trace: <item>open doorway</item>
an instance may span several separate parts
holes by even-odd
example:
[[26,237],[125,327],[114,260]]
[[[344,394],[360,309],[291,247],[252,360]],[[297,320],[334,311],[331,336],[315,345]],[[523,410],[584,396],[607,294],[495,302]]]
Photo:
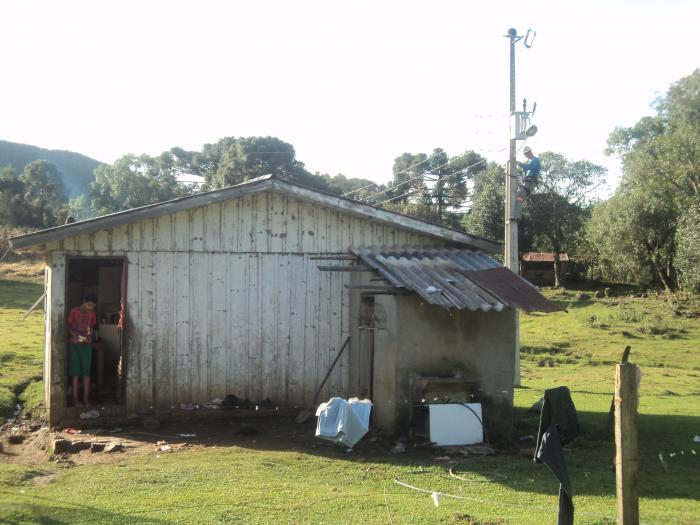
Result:
[[[126,258],[107,258],[73,257],[68,259],[68,265],[66,289],[66,307],[65,318],[68,319],[72,308],[81,306],[84,298],[91,295],[96,298],[95,310],[96,324],[90,344],[91,354],[89,397],[91,403],[108,404],[124,404],[124,374],[125,368],[124,333],[126,278]],[[67,386],[67,405],[71,406],[73,395],[71,378],[66,376]],[[79,398],[84,399],[83,391],[79,391]],[[85,388],[81,379],[79,389]]]

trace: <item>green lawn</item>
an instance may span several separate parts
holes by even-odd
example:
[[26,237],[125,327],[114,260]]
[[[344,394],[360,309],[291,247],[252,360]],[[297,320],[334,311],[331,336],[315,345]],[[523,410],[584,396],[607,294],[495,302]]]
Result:
[[[23,321],[21,320],[24,314],[43,292],[43,284],[21,281],[0,279],[0,351],[0,416],[11,414],[15,407],[17,396],[32,380],[41,379],[43,347],[43,309],[41,305]],[[36,385],[29,389],[31,393],[36,390]],[[29,401],[30,405],[36,399],[32,397]]]
[[[395,523],[528,524],[556,523],[558,484],[546,468],[516,454],[487,457],[455,458],[460,479],[452,478],[436,453],[412,451],[402,456],[385,455],[365,440],[349,455],[322,444],[315,449],[297,447],[280,434],[276,446],[256,444],[256,439],[170,454],[120,458],[115,464],[62,468],[50,462],[37,468],[0,464],[0,523]],[[613,382],[613,365],[627,343],[633,347],[630,359],[643,369],[640,404],[641,518],[643,523],[700,524],[700,444],[693,444],[692,437],[700,432],[700,317],[700,302],[647,298],[576,301],[574,292],[545,292],[568,309],[568,313],[521,315],[523,387],[516,390],[516,437],[535,432],[538,415],[526,410],[547,388],[563,384],[571,387],[583,428],[583,435],[573,443],[567,459],[575,493],[576,524],[613,524],[615,512],[614,476],[609,467],[612,445],[604,436]],[[2,384],[17,385],[40,372],[41,315],[34,316],[29,324],[17,324],[17,315],[42,292],[39,286],[0,280],[0,328],[14,328],[10,337],[4,336]],[[437,508],[429,495],[400,486],[394,479],[428,491],[446,493]],[[51,480],[38,486],[35,479]],[[309,441],[314,427],[307,426]]]

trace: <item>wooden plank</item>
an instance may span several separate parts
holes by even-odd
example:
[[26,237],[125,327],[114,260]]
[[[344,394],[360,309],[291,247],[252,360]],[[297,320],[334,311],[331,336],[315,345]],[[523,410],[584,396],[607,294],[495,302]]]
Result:
[[288,199],[286,222],[287,226],[286,232],[287,234],[287,248],[289,252],[300,253],[302,249],[301,223],[300,212],[302,208],[302,204],[296,199]]
[[615,383],[615,432],[616,454],[615,458],[617,511],[617,524],[622,525],[639,525],[639,458],[637,420],[638,398],[638,370],[635,364],[616,364]]
[[222,203],[214,203],[203,208],[204,221],[205,225],[204,248],[206,251],[213,252],[220,252],[222,249]]
[[209,281],[211,277],[210,262],[209,254],[192,253],[191,260],[191,267],[192,271],[191,280],[192,286],[190,300],[191,309],[190,313],[192,322],[191,327],[191,355],[190,364],[191,368],[192,396],[192,402],[200,403],[208,401],[208,373],[207,369],[208,351],[207,343],[210,312],[209,307],[209,297],[211,289]]
[[260,346],[259,308],[260,304],[259,281],[259,258],[257,254],[250,254],[245,260],[247,265],[246,270],[246,289],[247,297],[245,303],[247,309],[245,315],[247,322],[245,340],[247,341],[245,358],[247,379],[246,378],[247,390],[247,397],[251,398],[258,397],[261,391],[260,380],[259,358]]
[[154,234],[153,251],[168,251],[172,250],[172,216],[166,215],[153,219]]
[[306,291],[305,260],[304,256],[295,254],[290,257],[291,267],[290,266],[289,307],[289,344],[287,364],[287,384],[286,388],[287,394],[287,404],[291,406],[303,406],[304,347],[304,315]]
[[249,356],[249,303],[250,283],[248,279],[249,255],[231,255],[229,262],[230,268],[229,272],[230,286],[229,296],[230,300],[229,307],[232,315],[230,324],[229,349],[229,373],[227,379],[227,393],[234,393],[241,398],[250,397],[250,380],[251,376]]
[[259,329],[260,345],[257,366],[261,390],[254,401],[259,401],[265,398],[277,399],[279,395],[278,389],[279,385],[277,354],[277,326],[279,322],[277,307],[277,293],[279,285],[277,260],[278,254],[261,254],[258,259],[259,263],[258,306],[258,312],[259,318],[257,322]]
[[203,208],[197,208],[191,211],[190,222],[191,226],[190,245],[190,250],[197,252],[203,251],[204,247],[205,226],[204,225],[204,213]]
[[155,371],[154,335],[155,329],[155,288],[154,277],[155,273],[153,252],[144,252],[139,255],[140,317],[134,320],[139,324],[139,332],[140,382],[139,386],[140,394],[140,410],[152,410],[154,407],[156,383],[154,379]]
[[[176,298],[174,307],[175,329],[175,362],[173,378],[174,383],[172,388],[175,393],[176,405],[192,402],[191,339],[192,310],[191,303],[192,277],[190,259],[191,255],[185,251],[175,254],[175,268],[174,272],[176,283]],[[185,228],[189,231],[189,215],[186,211],[185,222],[178,220],[178,228]]]
[[272,399],[276,404],[284,406],[289,404],[288,393],[288,364],[290,356],[290,325],[291,319],[290,290],[294,285],[294,277],[291,272],[291,260],[290,255],[276,254],[276,281],[275,316],[277,320],[276,327],[276,339],[274,352],[275,356],[274,363],[276,380],[275,389],[275,395]]
[[[316,346],[316,373],[312,384],[317,385],[329,367],[333,359],[332,355],[334,351],[332,347],[333,342],[332,338],[331,329],[332,308],[333,304],[332,297],[333,292],[332,287],[332,281],[333,273],[317,272],[319,275],[319,282],[318,299],[316,309],[316,322],[318,335]],[[323,399],[328,398],[329,387],[327,384],[322,393]]]
[[235,252],[239,250],[239,220],[238,216],[240,199],[233,199],[223,203],[222,212],[222,251],[227,252]]
[[141,290],[140,281],[141,277],[140,264],[140,252],[134,251],[128,253],[127,301],[125,334],[126,338],[124,351],[126,358],[126,385],[125,400],[128,412],[132,413],[137,411],[141,405],[141,334],[143,330],[141,308]]
[[46,397],[49,424],[57,424],[65,413],[66,399],[67,361],[65,295],[67,262],[64,254],[60,252],[54,252],[49,256],[48,298],[47,303],[48,309],[46,317],[47,327],[45,352],[48,364],[44,380],[50,385],[47,399]]
[[[173,382],[172,378],[176,370],[174,352],[176,324],[175,325],[174,307],[176,300],[176,282],[174,272],[175,261],[173,252],[155,252],[154,257],[154,282],[155,286],[154,309],[155,314],[153,339],[154,337],[153,352],[155,392],[154,404],[159,409],[169,409],[175,405],[176,395],[173,389]],[[162,217],[157,219],[160,227]]]
[[228,355],[228,279],[227,254],[211,254],[211,272],[210,315],[208,337],[209,354],[207,368],[209,372],[208,383],[208,399],[223,398],[227,395],[226,388],[226,382]]
[[317,350],[319,346],[318,341],[318,305],[319,281],[321,274],[309,260],[308,255],[304,257],[304,272],[306,284],[306,290],[304,308],[304,338],[303,357],[304,369],[302,386],[303,390],[303,405],[306,406],[310,403],[314,393],[314,389],[318,379],[317,372]]

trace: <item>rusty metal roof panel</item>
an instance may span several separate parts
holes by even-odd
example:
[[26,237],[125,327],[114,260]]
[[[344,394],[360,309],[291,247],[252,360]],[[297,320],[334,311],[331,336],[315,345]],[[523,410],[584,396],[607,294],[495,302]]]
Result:
[[481,252],[473,250],[452,248],[438,248],[430,249],[401,247],[394,249],[369,248],[354,250],[355,254],[367,265],[377,271],[394,286],[415,292],[423,298],[426,302],[446,308],[489,311],[499,311],[507,307],[528,310],[554,311],[556,307],[540,294],[535,287]]

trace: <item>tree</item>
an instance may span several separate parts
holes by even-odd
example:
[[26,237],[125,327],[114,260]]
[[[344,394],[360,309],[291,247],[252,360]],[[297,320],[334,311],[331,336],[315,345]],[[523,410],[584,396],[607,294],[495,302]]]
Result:
[[505,174],[503,167],[492,161],[482,170],[475,175],[472,195],[471,207],[462,220],[462,226],[468,233],[493,240],[502,241],[504,237],[504,196]]
[[188,188],[178,182],[173,170],[163,164],[162,159],[146,156],[127,155],[117,160],[113,165],[102,165],[95,170],[95,180],[92,184],[91,203],[91,208],[96,215],[101,215],[173,199],[188,194]]
[[304,168],[304,164],[295,158],[295,151],[293,146],[275,137],[226,137],[213,144],[206,144],[201,153],[192,156],[192,164],[197,166],[194,171],[205,177],[207,188],[219,188],[237,184],[264,175],[273,175],[319,189],[328,189],[322,178],[312,174]]
[[[631,128],[615,128],[608,140],[608,154],[617,155],[623,162],[623,178],[615,200],[618,207],[628,210],[635,221],[619,224],[619,233],[625,240],[632,239],[639,243],[630,253],[636,254],[635,267],[650,269],[654,282],[668,288],[674,287],[677,274],[675,266],[676,247],[683,256],[683,279],[694,273],[688,265],[694,260],[687,250],[693,246],[693,236],[689,234],[687,223],[690,211],[700,204],[700,69],[673,84],[665,95],[655,102],[656,115],[642,118]],[[603,258],[600,263],[613,265],[614,254],[610,254],[610,259]],[[684,233],[678,238],[676,228],[679,224],[684,225]],[[639,224],[644,224],[646,231],[639,231]]]
[[697,293],[700,292],[700,229],[698,226],[700,223],[700,204],[695,204],[681,211],[676,237],[677,249],[675,259],[676,266],[678,271],[680,284],[686,289]]
[[383,200],[390,199],[389,208],[404,213],[435,221],[451,227],[459,227],[466,200],[468,196],[467,181],[485,168],[486,159],[471,150],[451,159],[443,149],[435,148],[430,156],[423,153],[415,154],[405,153],[395,159],[393,168],[394,178]]
[[672,197],[652,199],[645,192],[623,184],[610,199],[593,207],[590,220],[586,229],[586,235],[591,251],[590,257],[597,270],[608,280],[620,280],[647,286],[659,284],[668,289],[672,284],[672,262],[677,213]]
[[545,151],[540,157],[542,168],[540,174],[540,183],[535,191],[530,197],[523,216],[523,248],[529,247],[538,251],[554,253],[555,286],[560,286],[560,266],[559,255],[563,252],[573,252],[578,244],[588,215],[588,208],[593,200],[593,193],[603,182],[607,170],[603,167],[585,160],[571,161],[562,155]]
[[42,228],[54,226],[60,222],[60,215],[64,215],[66,202],[61,174],[55,165],[47,161],[37,160],[27,164],[19,178],[22,184],[23,200],[28,209],[23,221],[24,225]]
[[22,218],[25,208],[22,204],[23,184],[16,172],[11,166],[0,168],[0,224],[8,226],[17,226],[22,224]]

